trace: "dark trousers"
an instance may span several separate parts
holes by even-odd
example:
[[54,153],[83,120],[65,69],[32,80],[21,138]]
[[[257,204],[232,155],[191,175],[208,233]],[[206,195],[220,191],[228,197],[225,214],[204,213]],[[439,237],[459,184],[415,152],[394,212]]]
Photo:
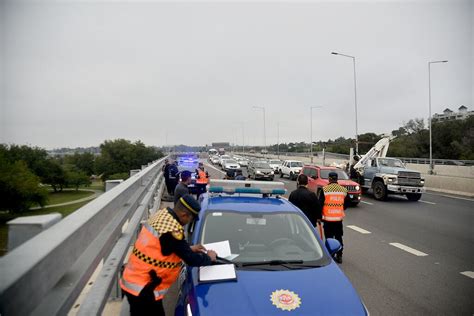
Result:
[[169,184],[168,191],[170,195],[174,195],[174,192],[176,187],[178,183],[178,180],[176,179],[169,179]]
[[169,195],[173,195],[174,193],[175,192],[171,190],[171,185],[172,187],[170,180],[171,179],[165,178],[165,183],[167,191]]
[[197,199],[199,199],[199,196],[204,193],[206,192],[206,188],[207,184],[204,184],[196,183]]
[[165,316],[162,300],[157,301],[153,299],[143,299],[145,298],[135,296],[125,291],[130,307],[130,315],[133,316],[149,316],[147,315],[154,316]]
[[337,254],[342,256],[343,250],[343,237],[342,239],[343,233],[343,226],[342,221],[331,222],[329,221],[324,221],[324,233],[326,238],[333,238],[339,241],[340,242],[342,247],[340,251],[337,252]]

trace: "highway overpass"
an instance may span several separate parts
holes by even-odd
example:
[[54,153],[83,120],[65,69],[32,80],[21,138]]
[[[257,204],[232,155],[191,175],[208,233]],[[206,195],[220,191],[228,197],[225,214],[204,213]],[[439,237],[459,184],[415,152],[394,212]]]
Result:
[[[417,202],[410,202],[403,198],[391,196],[387,202],[376,201],[369,195],[364,195],[360,206],[346,210],[344,239],[345,243],[344,262],[341,267],[363,299],[372,315],[388,315],[441,314],[470,315],[474,314],[474,301],[471,294],[474,290],[474,259],[472,248],[474,241],[474,199],[461,196],[429,191]],[[0,315],[51,315],[60,314],[99,315],[106,308],[106,315],[118,314],[126,304],[122,305],[121,296],[116,283],[121,266],[135,237],[141,221],[161,206],[162,185],[161,160],[142,167],[141,171],[53,226],[18,247],[0,259]],[[212,178],[224,177],[223,171],[205,162]],[[289,193],[296,188],[296,182],[276,177],[275,181],[282,181]],[[167,306],[167,311],[172,311],[172,299]]]

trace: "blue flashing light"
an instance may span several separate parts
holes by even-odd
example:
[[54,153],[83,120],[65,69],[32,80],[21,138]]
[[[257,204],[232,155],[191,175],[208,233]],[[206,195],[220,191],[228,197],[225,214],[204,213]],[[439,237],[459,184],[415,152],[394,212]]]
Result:
[[224,187],[220,186],[215,186],[217,187],[211,187],[209,188],[209,192],[214,193],[220,193],[224,192]]
[[235,193],[251,193],[258,194],[262,193],[261,189],[259,188],[250,188],[252,187],[246,188],[239,187],[235,189]]

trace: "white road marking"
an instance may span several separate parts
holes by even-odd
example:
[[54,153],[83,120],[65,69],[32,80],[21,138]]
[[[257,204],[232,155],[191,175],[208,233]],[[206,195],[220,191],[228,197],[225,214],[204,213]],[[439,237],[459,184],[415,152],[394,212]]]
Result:
[[365,201],[359,201],[362,203],[370,205],[375,205],[373,203]]
[[223,174],[225,174],[225,172],[222,172],[224,171],[218,169],[215,167],[211,165],[206,162],[204,164],[208,167],[209,167]]
[[419,202],[420,202],[432,205],[436,205],[436,203],[422,200],[419,200]]
[[470,202],[474,202],[474,199],[465,197],[461,197],[448,195],[436,193],[432,193],[426,192],[424,194],[440,196],[450,198],[461,200],[470,201]]
[[371,232],[354,225],[347,225],[349,226],[345,226],[356,231],[362,234],[371,234]]
[[463,271],[465,272],[460,272],[460,274],[461,274],[474,279],[474,272],[472,271]]
[[399,243],[388,243],[391,245],[398,248],[410,253],[417,256],[428,256],[428,254],[422,252],[410,247],[404,245]]

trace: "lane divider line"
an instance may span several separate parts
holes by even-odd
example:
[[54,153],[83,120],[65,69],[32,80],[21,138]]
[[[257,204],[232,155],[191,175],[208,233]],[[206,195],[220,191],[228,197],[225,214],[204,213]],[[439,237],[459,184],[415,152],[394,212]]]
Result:
[[374,205],[374,204],[370,202],[360,200],[362,201],[359,202],[370,205]]
[[347,227],[358,232],[362,234],[371,234],[371,232],[354,225],[347,225],[349,226],[345,226]]
[[204,166],[205,164],[206,166],[211,168],[225,175],[226,173],[221,170],[218,169],[212,165],[207,163],[208,162],[204,162]]
[[429,255],[425,253],[399,243],[388,243],[391,245],[407,252],[417,256],[427,256]]
[[428,204],[432,205],[436,205],[436,203],[422,200],[419,200],[419,202]]
[[444,197],[455,199],[468,201],[473,202],[474,202],[474,199],[472,198],[464,197],[454,196],[443,194],[435,193],[425,192],[424,194],[439,196]]
[[472,271],[463,271],[465,272],[461,272],[459,273],[463,275],[471,278],[474,279],[474,272]]

